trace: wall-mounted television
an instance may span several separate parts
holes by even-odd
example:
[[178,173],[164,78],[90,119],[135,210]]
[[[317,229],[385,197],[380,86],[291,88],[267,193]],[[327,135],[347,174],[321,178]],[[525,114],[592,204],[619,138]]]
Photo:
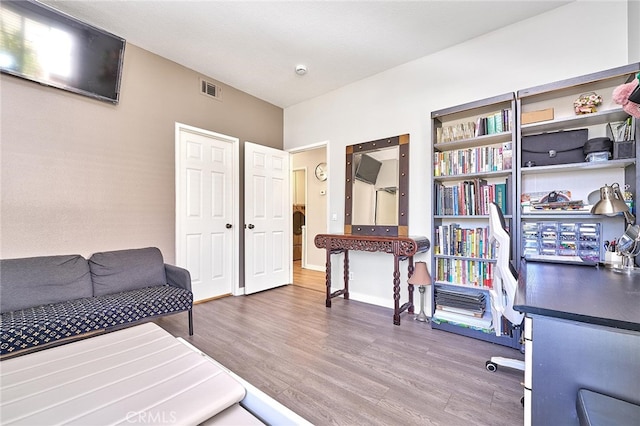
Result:
[[0,72],[112,103],[118,103],[125,44],[125,40],[35,1],[23,1],[1,0],[0,5]]
[[358,165],[355,172],[355,177],[356,179],[370,184],[375,185],[382,163],[374,158],[366,154],[362,154]]

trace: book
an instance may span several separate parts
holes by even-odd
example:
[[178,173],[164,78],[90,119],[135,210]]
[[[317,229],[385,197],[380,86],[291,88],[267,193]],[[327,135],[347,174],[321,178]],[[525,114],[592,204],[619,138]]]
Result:
[[487,125],[487,129],[486,134],[495,134],[496,132],[496,128],[495,115],[491,115],[487,117],[486,116]]
[[494,114],[495,126],[495,131],[496,133],[500,133],[504,132],[504,128],[502,112],[498,112]]
[[495,201],[502,211],[503,212],[507,212],[507,192],[506,183],[499,184],[495,184]]

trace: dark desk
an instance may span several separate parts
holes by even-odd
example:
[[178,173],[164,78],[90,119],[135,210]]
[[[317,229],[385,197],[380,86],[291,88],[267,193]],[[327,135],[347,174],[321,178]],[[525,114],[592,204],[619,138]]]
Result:
[[[393,237],[335,234],[317,234],[314,240],[316,247],[326,249],[326,307],[331,307],[331,299],[341,295],[347,300],[349,296],[349,258],[348,254],[350,250],[390,253],[394,256],[393,290],[394,304],[394,312],[393,321],[395,325],[400,325],[400,314],[406,310],[410,313],[414,313],[413,294],[413,286],[409,285],[409,301],[400,307],[400,277],[399,264],[401,260],[409,259],[408,274],[409,278],[413,272],[413,254],[429,251],[430,243],[426,237]],[[344,253],[344,288],[331,293],[331,254]]]
[[531,339],[527,344],[528,361],[525,373],[525,387],[531,389],[529,405],[525,407],[533,425],[578,425],[576,400],[579,389],[583,388],[640,405],[640,277],[621,274],[602,267],[529,262],[522,262],[514,307],[527,315],[529,329],[525,333]]

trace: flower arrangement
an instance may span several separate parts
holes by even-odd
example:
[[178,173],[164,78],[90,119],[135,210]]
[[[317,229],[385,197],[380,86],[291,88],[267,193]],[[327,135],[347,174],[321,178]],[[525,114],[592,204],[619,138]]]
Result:
[[574,107],[575,113],[579,115],[593,113],[597,111],[596,107],[602,104],[602,97],[594,92],[589,92],[580,95],[574,102]]

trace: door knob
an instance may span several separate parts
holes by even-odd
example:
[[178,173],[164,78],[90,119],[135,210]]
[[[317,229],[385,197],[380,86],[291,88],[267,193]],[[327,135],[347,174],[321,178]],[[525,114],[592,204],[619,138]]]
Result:
[[232,228],[232,224],[228,223],[224,226],[228,229],[231,229]]
[[249,229],[253,229],[256,227],[252,224],[249,224],[248,227]]

